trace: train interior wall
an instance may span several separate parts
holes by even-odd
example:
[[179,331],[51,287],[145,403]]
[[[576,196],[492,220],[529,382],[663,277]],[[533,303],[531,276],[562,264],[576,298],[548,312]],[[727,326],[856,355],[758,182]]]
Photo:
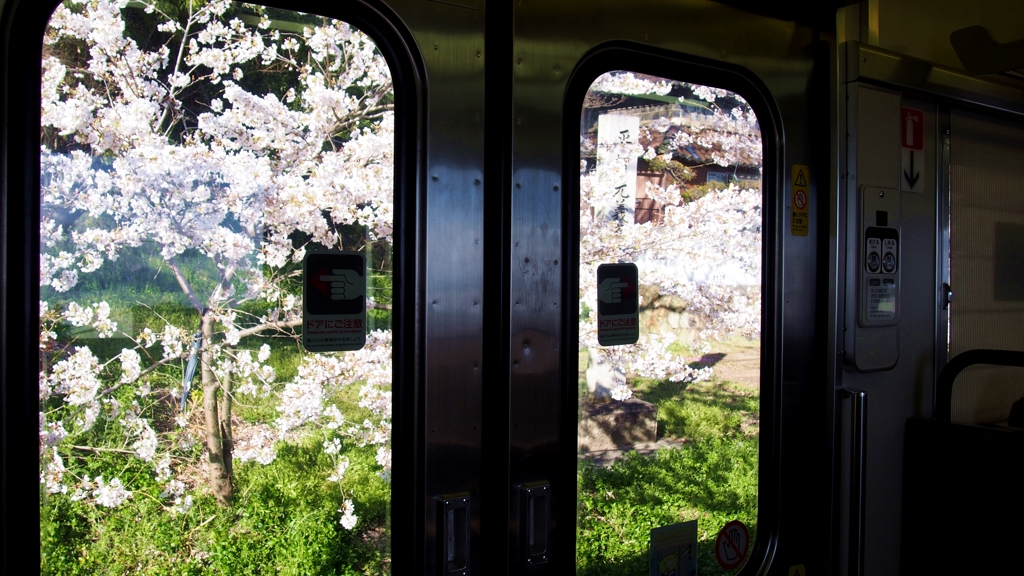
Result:
[[[905,491],[929,488],[904,485],[906,420],[935,418],[935,384],[944,363],[969,347],[1021,350],[1019,302],[993,300],[992,276],[997,276],[995,221],[1016,222],[1020,217],[1016,181],[1024,156],[1020,143],[1022,82],[1021,71],[972,77],[948,40],[952,32],[970,26],[984,26],[1000,44],[1024,38],[1024,19],[1018,2],[987,2],[970,9],[960,2],[898,2],[879,0],[839,9],[837,24],[838,43],[848,49],[840,61],[840,141],[846,150],[840,155],[840,223],[846,223],[845,241],[854,242],[864,186],[900,189],[903,249],[902,304],[898,334],[886,346],[898,348],[898,359],[891,369],[861,373],[847,361],[847,368],[836,371],[836,384],[868,391],[867,444],[863,569],[866,574],[900,574],[906,526],[903,518]],[[961,377],[953,394],[953,421],[1004,423],[1012,402],[1024,395],[1019,369],[989,367]],[[922,192],[908,192],[905,177],[907,151],[898,150],[906,109],[919,110],[924,123],[923,167],[920,163]],[[999,167],[981,174],[966,152],[982,145],[963,115],[988,127],[1004,123],[1007,135],[988,140],[1000,149],[987,148],[988,158],[1000,158]],[[978,84],[961,93],[951,81],[937,80],[940,75]],[[857,326],[849,308],[857,302],[839,293],[847,308],[846,331]],[[871,67],[886,57],[902,63],[883,73]],[[953,301],[946,306],[943,283],[949,282],[953,263]],[[854,289],[854,267],[846,266],[845,290]],[[984,332],[967,347],[962,331]],[[842,489],[840,515],[846,514],[850,493]],[[844,466],[850,445],[844,439],[838,464]],[[985,401],[998,406],[983,415]],[[903,559],[903,574],[915,567]],[[971,293],[970,282],[986,284]],[[847,245],[846,256],[853,259],[855,251]],[[912,519],[905,519],[908,526],[921,527]],[[976,280],[966,278],[968,266]]]

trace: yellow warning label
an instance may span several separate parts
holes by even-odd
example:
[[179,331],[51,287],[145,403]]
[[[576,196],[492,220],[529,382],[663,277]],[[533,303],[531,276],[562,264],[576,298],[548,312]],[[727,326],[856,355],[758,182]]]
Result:
[[806,570],[803,564],[798,564],[800,565],[791,566],[788,572],[788,576],[806,576]]
[[808,166],[794,164],[792,168],[791,221],[792,234],[798,236],[808,236],[810,218],[809,191],[810,172]]

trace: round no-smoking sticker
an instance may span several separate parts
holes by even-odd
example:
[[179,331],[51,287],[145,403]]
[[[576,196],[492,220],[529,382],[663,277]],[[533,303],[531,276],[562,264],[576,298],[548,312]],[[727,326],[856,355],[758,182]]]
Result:
[[799,189],[794,192],[793,197],[793,201],[796,209],[801,210],[805,209],[807,205],[807,195],[805,191],[801,189]]
[[720,566],[725,569],[732,569],[738,567],[745,558],[749,547],[749,533],[745,525],[738,520],[733,520],[725,525],[718,534],[715,545],[716,558]]

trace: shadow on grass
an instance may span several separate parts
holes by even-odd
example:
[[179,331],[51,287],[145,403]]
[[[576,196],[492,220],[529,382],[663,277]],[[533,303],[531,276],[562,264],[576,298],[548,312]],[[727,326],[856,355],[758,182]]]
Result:
[[694,383],[684,383],[665,380],[641,379],[635,383],[634,392],[638,398],[654,404],[658,407],[658,437],[671,437],[689,440],[694,440],[737,433],[749,436],[756,435],[756,426],[759,407],[759,397],[751,391],[727,382],[709,381]]
[[711,353],[705,354],[698,360],[690,365],[691,368],[712,367],[725,358],[728,354],[720,352]]
[[651,457],[633,453],[605,469],[582,463],[579,472],[579,529],[577,547],[578,574],[590,576],[620,576],[646,574],[650,529],[692,519],[698,520],[698,573],[703,574],[732,574],[719,568],[714,558],[713,546],[718,530],[731,520],[740,519],[753,531],[756,520],[757,480],[757,441],[737,435],[696,441],[681,448],[664,450]]

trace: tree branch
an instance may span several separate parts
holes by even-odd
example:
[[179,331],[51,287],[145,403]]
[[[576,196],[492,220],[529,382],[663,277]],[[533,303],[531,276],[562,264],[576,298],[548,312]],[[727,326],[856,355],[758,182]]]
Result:
[[82,446],[76,445],[71,447],[74,449],[96,453],[111,452],[116,453],[131,454],[135,454],[135,451],[123,449],[96,447]]
[[288,328],[293,328],[302,325],[302,318],[296,318],[291,320],[269,322],[245,329],[239,332],[239,338],[243,338],[261,333],[261,332],[272,329],[276,329],[283,332]]
[[174,258],[171,258],[166,260],[180,286],[188,297],[195,309],[201,313],[204,307],[197,295],[181,271],[180,267]]
[[[178,357],[168,357],[160,360],[151,365],[144,370],[140,372],[139,376],[134,380],[131,383],[137,382],[157,369],[162,366],[182,358]],[[97,398],[107,395],[114,392],[127,383],[128,382],[119,381],[119,382],[103,390],[96,395]]]
[[237,271],[237,264],[231,264],[225,268],[220,281],[210,299],[210,307],[216,307],[224,298],[228,291],[228,286]]
[[[172,73],[172,77],[179,72],[188,38],[194,15],[192,3],[189,1],[189,15],[182,33],[182,38]],[[170,105],[164,109],[155,131],[159,131],[160,127],[166,122],[171,111]],[[173,104],[175,93],[172,86],[168,86],[168,98]],[[165,136],[169,135],[173,122],[164,133]]]

